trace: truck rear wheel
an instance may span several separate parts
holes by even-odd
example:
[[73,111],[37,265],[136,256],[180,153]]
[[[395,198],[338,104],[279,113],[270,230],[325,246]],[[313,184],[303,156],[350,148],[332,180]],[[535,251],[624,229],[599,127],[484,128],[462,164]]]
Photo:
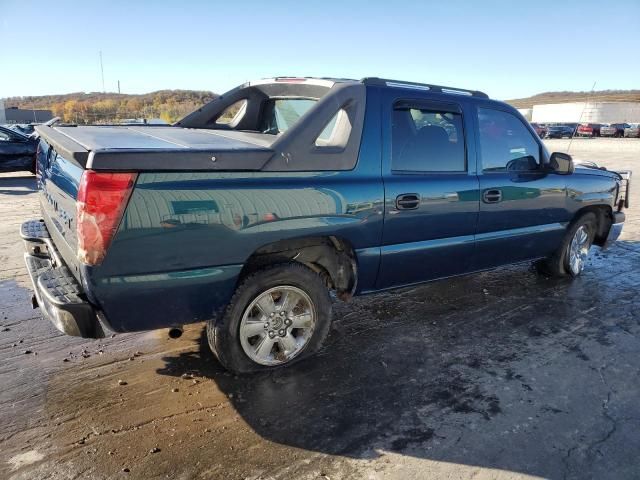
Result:
[[566,276],[575,277],[579,275],[584,268],[590,247],[592,246],[596,231],[597,225],[597,219],[595,213],[587,212],[579,217],[570,225],[559,249],[550,257],[541,261],[536,264],[539,272],[549,276],[560,277]]
[[246,373],[276,368],[291,364],[309,356],[319,350],[329,331],[332,307],[328,290],[320,275],[300,263],[285,263],[264,268],[246,277],[239,286],[221,318],[209,321],[207,325],[207,335],[210,348],[224,367],[235,373]]

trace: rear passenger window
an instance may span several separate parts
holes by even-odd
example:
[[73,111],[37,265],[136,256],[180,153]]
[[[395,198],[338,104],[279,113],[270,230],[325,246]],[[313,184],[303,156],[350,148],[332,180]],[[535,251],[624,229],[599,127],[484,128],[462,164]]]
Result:
[[238,123],[243,117],[246,112],[247,102],[245,98],[234,103],[226,108],[220,116],[216,119],[215,123],[219,125],[228,125],[232,127],[238,124]]
[[340,109],[329,121],[323,130],[317,138],[314,144],[318,147],[337,147],[344,148],[348,141],[352,127],[347,111],[344,109]]
[[416,104],[416,108],[406,107],[395,107],[393,114],[392,137],[392,170],[410,172],[466,172],[464,137],[461,114],[442,110],[420,108]]
[[488,172],[526,171],[537,170],[540,163],[540,147],[530,132],[518,118],[510,113],[498,110],[478,108],[480,149],[483,171]]

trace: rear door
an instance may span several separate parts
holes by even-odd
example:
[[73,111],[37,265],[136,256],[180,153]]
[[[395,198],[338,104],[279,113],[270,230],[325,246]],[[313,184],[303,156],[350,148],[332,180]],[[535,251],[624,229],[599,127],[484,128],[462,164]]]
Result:
[[403,96],[393,89],[387,89],[383,107],[383,177],[385,188],[385,210],[381,264],[377,288],[382,289],[463,273],[471,268],[474,249],[474,238],[479,208],[478,180],[475,173],[475,149],[467,134],[472,128],[463,102],[437,99],[444,96],[429,96],[418,92]]
[[475,269],[482,269],[548,255],[558,247],[563,236],[569,216],[566,199],[566,176],[546,172],[542,167],[543,147],[533,131],[525,125],[525,121],[511,111],[492,107],[477,107],[480,199],[480,209],[476,243]]

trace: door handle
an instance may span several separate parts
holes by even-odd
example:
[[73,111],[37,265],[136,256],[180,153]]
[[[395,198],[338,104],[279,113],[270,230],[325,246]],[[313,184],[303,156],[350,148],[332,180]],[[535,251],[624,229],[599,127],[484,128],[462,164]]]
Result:
[[502,191],[499,189],[488,189],[483,192],[483,196],[482,197],[484,202],[487,203],[497,203],[502,201]]
[[415,193],[411,193],[407,194],[402,194],[396,197],[396,208],[399,210],[403,210],[418,209],[420,202],[420,195]]

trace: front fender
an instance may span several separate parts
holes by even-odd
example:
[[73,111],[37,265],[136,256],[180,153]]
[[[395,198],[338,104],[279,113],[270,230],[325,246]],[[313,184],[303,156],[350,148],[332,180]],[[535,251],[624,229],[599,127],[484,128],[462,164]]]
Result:
[[593,206],[606,206],[614,209],[615,202],[619,187],[619,183],[612,175],[598,175],[581,173],[577,172],[567,177],[567,197],[569,205],[569,210],[574,214],[578,211],[586,207]]

